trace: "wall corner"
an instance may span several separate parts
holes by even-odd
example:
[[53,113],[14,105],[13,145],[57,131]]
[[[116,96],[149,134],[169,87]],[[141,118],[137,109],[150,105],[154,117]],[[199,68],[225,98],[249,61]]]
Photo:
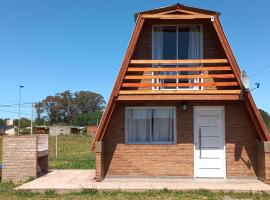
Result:
[[104,163],[103,158],[104,160],[103,151],[103,146],[102,141],[98,141],[95,143],[95,147],[96,163],[96,174],[95,181],[98,182],[102,181],[104,177]]

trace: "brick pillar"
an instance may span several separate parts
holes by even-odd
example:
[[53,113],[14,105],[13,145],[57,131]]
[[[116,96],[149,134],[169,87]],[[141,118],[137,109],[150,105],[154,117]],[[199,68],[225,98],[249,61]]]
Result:
[[102,146],[102,142],[96,142],[95,152],[96,156],[96,175],[95,180],[98,182],[102,181],[104,177],[104,166],[103,157]]
[[3,136],[3,160],[2,181],[8,181],[19,182],[27,179],[30,177],[36,177],[37,175],[37,135],[17,135],[15,136]]
[[257,143],[257,173],[258,179],[270,185],[270,142],[268,141],[261,141]]

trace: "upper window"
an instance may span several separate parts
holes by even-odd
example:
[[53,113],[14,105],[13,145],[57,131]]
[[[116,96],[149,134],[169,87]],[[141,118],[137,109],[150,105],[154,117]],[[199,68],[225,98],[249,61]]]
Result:
[[[190,59],[202,59],[202,26],[198,25],[179,25],[175,26],[153,26],[153,47],[152,45],[153,52],[153,60],[167,60]],[[153,83],[195,83],[201,81],[196,79],[162,79],[158,80],[154,80]],[[158,74],[163,75],[185,75],[194,74],[194,72],[182,71],[178,72],[171,71],[169,72],[162,72]],[[185,86],[181,87],[164,87],[160,89],[200,89],[198,88]],[[163,64],[162,67],[186,67],[192,65],[173,65]],[[161,67],[161,65],[155,65],[152,67]],[[154,75],[158,75],[155,72]]]
[[175,108],[162,107],[156,108],[157,107],[146,108],[137,107],[133,108],[126,108],[125,125],[125,129],[126,143],[146,144],[150,143],[155,144],[171,144],[175,143],[175,136],[176,132],[175,127],[176,126],[175,121]]

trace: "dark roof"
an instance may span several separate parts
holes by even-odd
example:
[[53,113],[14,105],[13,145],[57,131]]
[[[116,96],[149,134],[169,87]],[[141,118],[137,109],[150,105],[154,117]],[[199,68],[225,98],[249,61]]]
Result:
[[186,10],[188,10],[201,13],[210,14],[215,14],[219,16],[221,15],[221,13],[216,11],[209,10],[198,8],[186,6],[184,4],[180,4],[178,3],[169,6],[157,8],[149,10],[147,10],[140,12],[135,13],[134,16],[135,21],[136,21],[139,14],[153,14],[157,13],[162,12],[173,10],[179,8]]

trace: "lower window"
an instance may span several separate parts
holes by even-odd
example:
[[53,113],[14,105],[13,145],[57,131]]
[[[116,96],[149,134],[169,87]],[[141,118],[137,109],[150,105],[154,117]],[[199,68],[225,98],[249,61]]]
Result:
[[176,135],[176,119],[175,115],[176,113],[175,108],[167,107],[127,107],[125,117],[125,137],[126,143],[137,144],[175,144]]

